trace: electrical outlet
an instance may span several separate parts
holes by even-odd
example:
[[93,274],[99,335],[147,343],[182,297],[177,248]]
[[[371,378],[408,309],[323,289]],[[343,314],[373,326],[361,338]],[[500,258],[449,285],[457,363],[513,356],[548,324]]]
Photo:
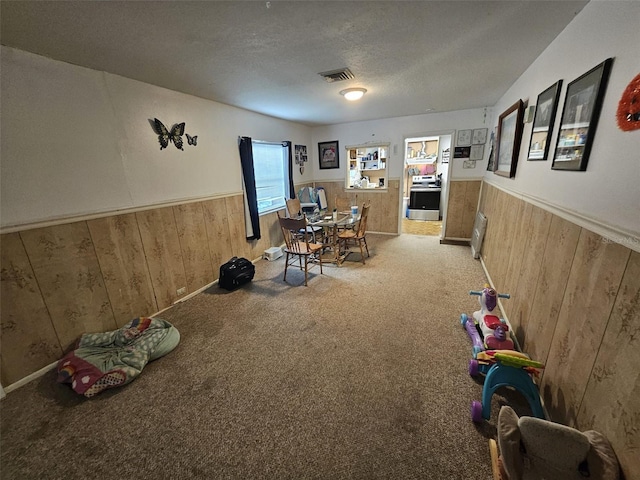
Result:
[[181,287],[183,288],[179,288],[176,293],[178,294],[176,295],[182,295],[186,293],[186,287]]

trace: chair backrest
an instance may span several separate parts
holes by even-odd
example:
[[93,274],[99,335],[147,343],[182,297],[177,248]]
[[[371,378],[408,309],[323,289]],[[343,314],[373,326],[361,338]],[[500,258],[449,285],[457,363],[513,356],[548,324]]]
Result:
[[351,201],[349,197],[342,196],[336,195],[335,197],[334,204],[334,208],[335,208],[340,212],[350,211],[351,209]]
[[357,237],[364,237],[366,233],[367,222],[370,206],[370,202],[366,202],[362,207],[362,211],[357,231]]
[[303,216],[299,218],[281,218],[279,212],[277,212],[279,222],[285,242],[287,248],[290,252],[295,253],[305,252],[309,250],[308,239],[308,235],[300,235],[301,231],[305,231],[307,224],[306,218]]
[[298,198],[295,198],[291,199],[286,199],[286,204],[289,218],[297,218],[301,213],[301,203],[299,199]]

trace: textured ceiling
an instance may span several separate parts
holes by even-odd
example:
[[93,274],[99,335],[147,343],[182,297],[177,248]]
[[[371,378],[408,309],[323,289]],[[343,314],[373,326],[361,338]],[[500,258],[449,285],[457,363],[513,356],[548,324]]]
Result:
[[[492,106],[588,2],[584,1],[303,1],[52,1],[1,1],[1,44],[75,64],[108,72],[272,116],[311,125],[331,124]],[[349,66],[356,79],[327,84],[317,73]],[[360,102],[346,102],[338,93],[341,89],[359,86],[369,91]]]

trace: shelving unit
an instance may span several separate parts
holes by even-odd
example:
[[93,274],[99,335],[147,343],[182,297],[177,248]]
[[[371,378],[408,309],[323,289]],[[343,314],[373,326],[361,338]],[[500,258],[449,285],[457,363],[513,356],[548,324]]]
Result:
[[359,182],[362,177],[369,177],[367,188],[386,188],[386,167],[388,152],[388,146],[375,146],[369,147],[350,148],[348,152],[349,160],[349,171],[348,188],[358,188],[356,182]]

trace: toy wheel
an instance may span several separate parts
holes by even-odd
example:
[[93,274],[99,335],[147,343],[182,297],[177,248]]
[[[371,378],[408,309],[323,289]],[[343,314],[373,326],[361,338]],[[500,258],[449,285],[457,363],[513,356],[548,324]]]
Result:
[[479,373],[479,364],[477,360],[475,359],[470,359],[468,367],[469,375],[473,377],[477,376]]
[[471,404],[471,417],[473,422],[478,423],[482,421],[483,420],[482,413],[482,403],[474,400]]
[[462,312],[460,319],[461,323],[463,327],[465,326],[468,319],[468,318],[467,314],[463,313]]

